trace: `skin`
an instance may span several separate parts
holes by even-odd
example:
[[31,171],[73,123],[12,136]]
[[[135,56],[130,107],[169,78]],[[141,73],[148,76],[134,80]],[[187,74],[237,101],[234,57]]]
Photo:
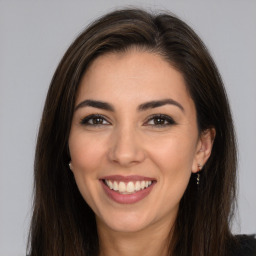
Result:
[[[98,57],[90,66],[83,77],[79,86],[71,128],[69,143],[71,158],[70,166],[79,189],[83,197],[95,213],[100,243],[100,255],[148,255],[167,255],[168,242],[171,235],[170,231],[175,221],[180,201],[188,184],[191,174],[199,171],[199,164],[203,166],[210,155],[215,131],[209,130],[199,135],[196,119],[195,105],[186,88],[183,75],[157,54],[132,49],[124,53],[111,53]],[[151,178],[156,181],[150,193],[143,199],[138,202],[130,204],[119,204],[107,196],[103,189],[100,178],[110,175],[139,175]],[[165,104],[161,106],[144,110],[138,110],[138,106],[146,102],[162,100],[171,99],[178,103],[181,107],[174,104]],[[86,100],[95,100],[111,104],[113,110],[108,110],[93,106],[86,106],[80,103]],[[92,114],[104,115],[97,120],[97,117],[81,124],[81,120]],[[153,114],[161,114],[171,117],[174,122],[159,118],[152,119]]]

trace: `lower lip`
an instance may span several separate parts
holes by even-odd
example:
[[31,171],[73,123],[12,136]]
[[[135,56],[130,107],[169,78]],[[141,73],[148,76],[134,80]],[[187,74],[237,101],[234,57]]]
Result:
[[121,194],[111,189],[105,184],[103,180],[101,180],[102,185],[104,190],[109,197],[114,201],[120,204],[132,204],[140,201],[150,194],[149,193],[152,191],[152,190],[155,183],[154,181],[149,187],[148,187],[142,190],[135,192],[131,194]]

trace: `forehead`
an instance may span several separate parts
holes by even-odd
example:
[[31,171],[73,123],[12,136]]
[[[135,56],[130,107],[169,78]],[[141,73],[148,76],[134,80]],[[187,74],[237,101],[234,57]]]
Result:
[[116,53],[109,53],[96,58],[91,64],[83,76],[79,86],[77,97],[77,101],[78,101],[88,98],[93,98],[97,100],[112,101],[118,100],[132,103],[170,97],[182,102],[185,104],[193,102],[187,90],[183,75],[162,57],[158,54],[144,51],[134,50],[130,50],[126,52]]

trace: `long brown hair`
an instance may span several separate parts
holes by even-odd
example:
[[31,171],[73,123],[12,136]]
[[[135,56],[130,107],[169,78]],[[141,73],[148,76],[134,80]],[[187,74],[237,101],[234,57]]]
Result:
[[59,256],[90,256],[97,255],[99,251],[98,237],[94,214],[80,194],[68,165],[70,159],[68,145],[68,141],[76,94],[80,80],[87,68],[97,56],[110,52],[125,51],[133,46],[144,50],[157,53],[182,73],[185,79],[187,88],[196,106],[198,127],[200,132],[215,127],[216,135],[211,155],[202,172],[200,186],[196,186],[194,174],[192,175],[188,186],[181,201],[172,239],[170,243],[170,254],[178,256],[206,256],[227,255],[227,248],[232,240],[229,225],[232,216],[235,197],[236,173],[236,146],[232,119],[227,98],[220,75],[204,44],[191,28],[177,17],[168,13],[154,14],[138,9],[125,9],[112,12],[97,20],[81,33],[68,49],[60,63],[52,79],[45,104],[39,132],[35,157],[34,172],[35,183],[34,190],[34,208],[30,236],[29,249],[28,253],[32,256],[44,255]]

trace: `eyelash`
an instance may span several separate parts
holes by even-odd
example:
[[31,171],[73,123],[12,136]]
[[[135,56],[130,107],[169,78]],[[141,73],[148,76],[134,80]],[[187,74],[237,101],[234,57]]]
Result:
[[[107,121],[106,117],[104,115],[98,114],[94,114],[90,115],[82,119],[80,123],[83,125],[90,126],[94,126],[109,125],[110,123],[111,122]],[[102,120],[102,122],[106,122],[109,124],[97,123],[90,123],[90,121],[96,121],[97,119],[100,120]]]
[[[176,123],[170,116],[162,114],[155,114],[149,117],[144,125],[148,126],[157,127],[164,127],[172,125],[175,125]],[[153,124],[149,124],[148,125],[149,121],[153,121],[155,123]],[[156,120],[160,121],[160,123],[156,124]],[[163,122],[165,123],[162,123]]]
[[[175,125],[176,123],[170,116],[162,114],[155,114],[151,116],[142,124],[145,126],[160,127],[164,127],[172,125]],[[100,114],[93,114],[81,119],[81,125],[89,126],[93,126],[110,125],[111,123],[107,120],[105,116]],[[150,120],[151,121],[155,122],[152,124],[149,124]],[[106,123],[104,125],[104,122],[108,122]],[[101,121],[100,122],[100,123],[97,122]],[[156,122],[158,122],[160,123],[156,123]]]

